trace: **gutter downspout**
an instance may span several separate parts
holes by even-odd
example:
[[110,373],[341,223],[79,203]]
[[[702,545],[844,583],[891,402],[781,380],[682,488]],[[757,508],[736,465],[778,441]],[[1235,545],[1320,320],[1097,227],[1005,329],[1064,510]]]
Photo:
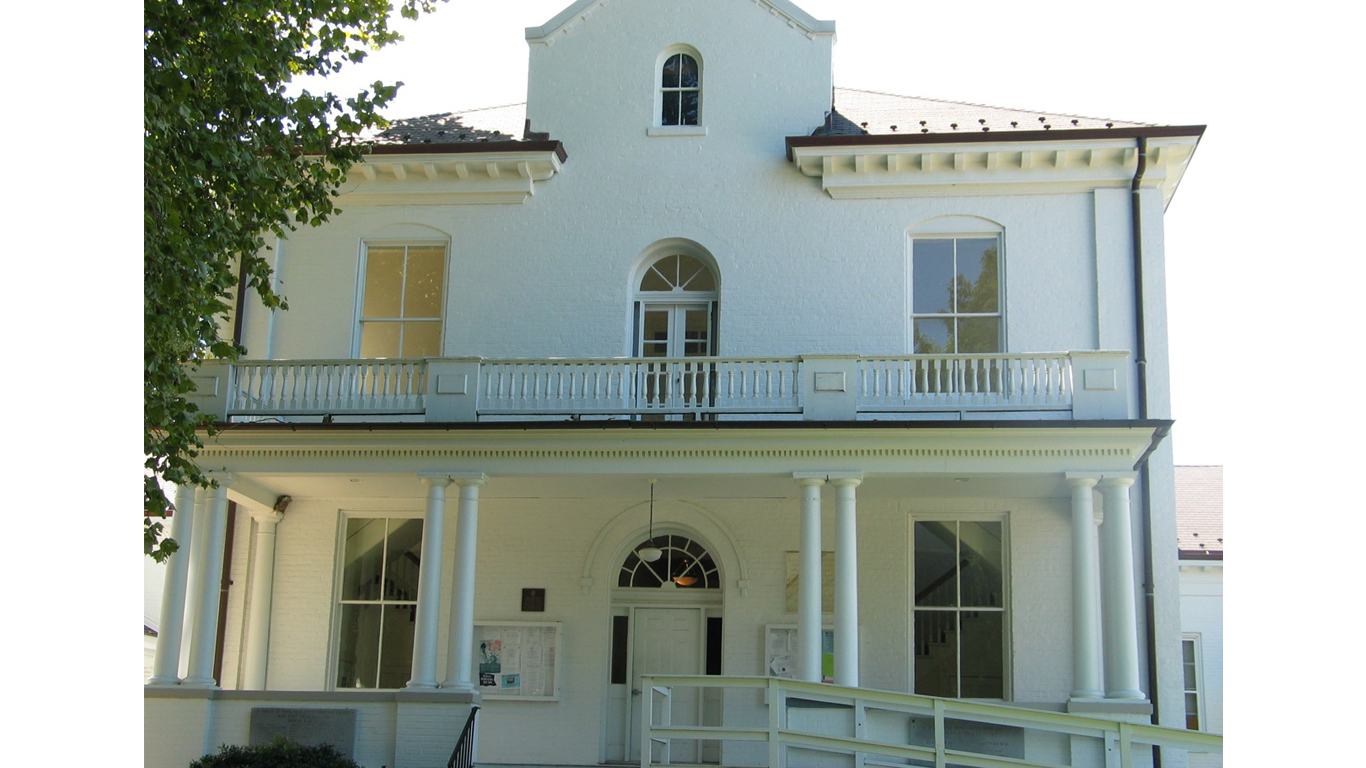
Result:
[[[1137,166],[1131,185],[1131,225],[1134,277],[1135,318],[1138,413],[1140,419],[1148,419],[1148,391],[1143,273],[1143,243],[1140,187],[1147,167],[1147,138],[1139,135],[1137,142]],[[1142,519],[1143,563],[1142,575],[1145,609],[1148,685],[1152,708],[1151,722],[1156,724],[1160,723],[1155,617],[1155,590],[1153,580],[1152,557],[1150,473],[1146,453],[1138,467],[1141,498],[1140,514]],[[1162,763],[1160,746],[1152,745],[1154,768],[1161,768]]]

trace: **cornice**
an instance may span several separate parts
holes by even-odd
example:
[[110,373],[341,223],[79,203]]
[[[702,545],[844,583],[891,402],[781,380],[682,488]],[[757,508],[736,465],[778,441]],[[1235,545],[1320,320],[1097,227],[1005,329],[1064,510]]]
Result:
[[670,473],[701,472],[715,474],[788,473],[836,465],[856,467],[868,472],[993,471],[1120,471],[1130,469],[1150,443],[1154,427],[1133,427],[1061,429],[964,429],[860,430],[856,428],[796,430],[594,431],[501,430],[401,431],[382,433],[358,430],[315,432],[224,432],[207,441],[198,458],[201,466],[245,472],[412,471],[440,468],[452,471],[606,473],[662,468]]
[[565,154],[557,142],[538,142],[552,146],[522,149],[514,142],[504,142],[496,149],[485,149],[475,144],[459,151],[410,151],[406,153],[388,152],[370,155],[351,168],[340,195],[341,204],[398,205],[504,204],[521,204],[535,192],[535,183],[546,181],[560,171]]
[[[1106,188],[1129,188],[1138,165],[1137,139],[1102,131],[1076,131],[985,139],[986,134],[964,137],[918,136],[789,137],[788,157],[807,176],[821,179],[822,187],[834,199],[852,199],[1067,193]],[[1198,135],[1168,135],[1164,132],[1148,139],[1148,158],[1142,187],[1161,190],[1166,203],[1170,201],[1198,142]]]

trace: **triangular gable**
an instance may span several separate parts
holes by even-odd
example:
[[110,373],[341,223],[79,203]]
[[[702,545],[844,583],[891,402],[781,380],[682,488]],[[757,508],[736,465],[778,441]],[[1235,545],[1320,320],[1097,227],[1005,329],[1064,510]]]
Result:
[[[566,33],[577,23],[587,18],[598,9],[608,4],[612,0],[578,0],[543,25],[525,28],[525,36],[529,43],[550,44],[557,33]],[[774,14],[785,19],[788,25],[810,37],[819,36],[833,36],[835,32],[835,22],[818,20],[787,0],[745,0],[769,9]]]

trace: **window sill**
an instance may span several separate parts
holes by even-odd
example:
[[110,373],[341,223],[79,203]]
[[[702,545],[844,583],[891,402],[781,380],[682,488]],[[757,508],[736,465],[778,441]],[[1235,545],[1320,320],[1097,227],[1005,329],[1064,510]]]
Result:
[[704,126],[688,125],[682,126],[654,126],[647,128],[647,136],[703,136],[707,135],[707,128]]

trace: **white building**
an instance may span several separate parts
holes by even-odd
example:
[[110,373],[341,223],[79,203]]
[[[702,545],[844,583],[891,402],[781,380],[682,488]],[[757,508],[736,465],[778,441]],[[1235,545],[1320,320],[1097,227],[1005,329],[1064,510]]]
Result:
[[[275,314],[246,301],[239,322],[250,360],[199,371],[200,405],[230,423],[200,454],[220,487],[179,496],[170,534],[187,545],[169,567],[155,673],[146,689],[147,765],[178,766],[224,742],[245,743],[272,729],[338,742],[365,767],[443,765],[472,704],[479,703],[479,763],[573,765],[640,760],[642,740],[676,763],[841,765],[960,749],[1048,764],[1102,765],[1105,742],[1159,738],[1118,721],[1184,727],[1177,562],[1150,544],[1176,538],[1167,369],[1162,217],[1204,128],[1145,125],[835,89],[830,69],[835,27],[782,0],[581,0],[542,26],[527,28],[531,62],[526,105],[399,121],[347,182],[335,221],[275,243],[269,255],[290,311]],[[713,675],[715,689],[668,683],[673,723],[765,732],[694,740],[641,724],[643,696],[664,707],[644,674]],[[797,747],[793,732],[860,740],[859,758]],[[754,681],[771,673],[830,686]],[[1185,752],[1167,747],[1163,766],[1183,765]],[[652,542],[663,557],[647,564],[637,552]]]
[[[1223,710],[1223,466],[1177,466],[1175,470],[1183,666],[1183,687],[1185,691],[1187,728],[1215,733],[1224,733]],[[1190,758],[1193,766],[1222,765],[1217,755],[1200,755]]]

